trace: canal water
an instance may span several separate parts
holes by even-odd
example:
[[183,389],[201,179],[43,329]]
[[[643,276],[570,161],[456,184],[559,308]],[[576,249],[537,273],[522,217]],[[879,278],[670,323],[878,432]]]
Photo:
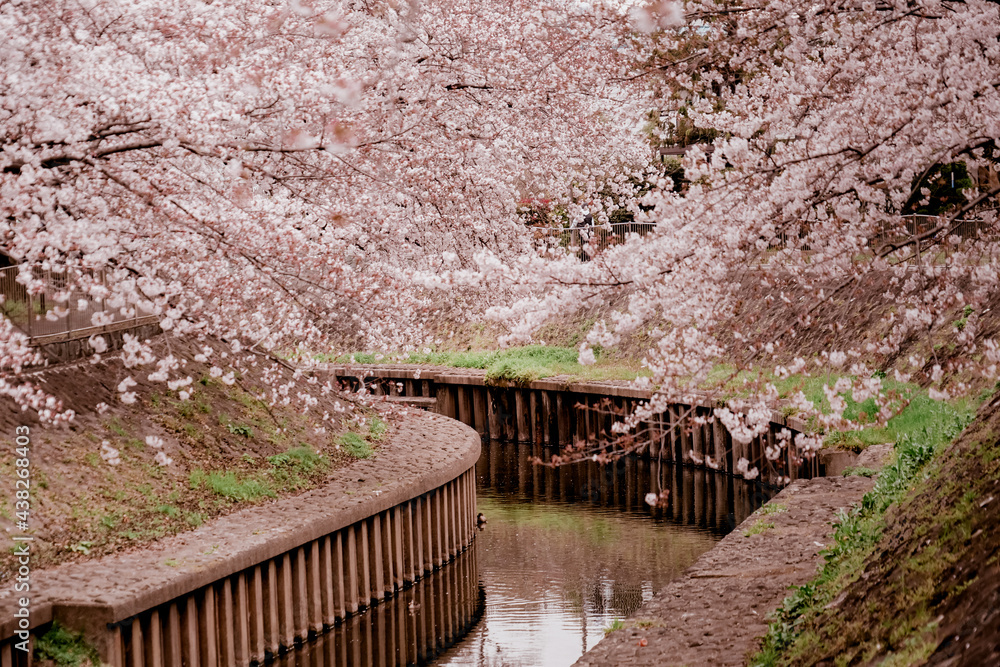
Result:
[[[533,465],[529,458],[552,453],[538,446],[486,442],[476,470],[478,507],[487,520],[471,546],[452,563],[390,600],[350,619],[274,663],[281,666],[400,665],[551,667],[572,664],[604,636],[604,630],[630,615],[756,509],[769,497],[762,487],[726,475],[629,457],[612,464],[585,463],[555,468]],[[644,501],[648,493],[661,494],[666,500],[654,508]]]

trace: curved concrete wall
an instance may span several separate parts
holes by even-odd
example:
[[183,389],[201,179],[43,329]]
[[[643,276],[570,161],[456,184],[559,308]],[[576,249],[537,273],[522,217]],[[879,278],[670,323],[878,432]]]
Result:
[[[420,413],[405,420],[372,460],[361,460],[335,472],[323,488],[231,514],[191,532],[173,536],[142,549],[82,564],[74,563],[32,574],[31,628],[41,630],[54,619],[82,631],[113,667],[246,665],[261,661],[388,597],[453,559],[471,543],[475,533],[475,465],[480,453],[480,438],[474,430],[450,418]],[[0,593],[0,667],[22,664],[14,647],[16,626],[14,594],[8,590]]]

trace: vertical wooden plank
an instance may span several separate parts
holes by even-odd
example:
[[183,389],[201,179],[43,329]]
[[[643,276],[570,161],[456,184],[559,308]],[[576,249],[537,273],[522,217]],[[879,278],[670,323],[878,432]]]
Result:
[[184,608],[182,616],[182,631],[181,642],[182,664],[186,667],[201,667],[201,657],[199,647],[199,616],[197,603],[193,595],[187,595],[184,604]]
[[310,603],[310,597],[314,589],[309,588],[309,568],[307,560],[309,545],[303,545],[289,554],[291,570],[291,600],[293,631],[293,641],[307,638],[310,625],[309,615]]
[[553,425],[552,415],[553,405],[551,394],[549,391],[540,391],[540,420],[541,424],[540,428],[541,442],[542,445],[548,445],[552,443]]
[[433,503],[434,540],[435,544],[434,553],[434,563],[436,568],[440,567],[447,561],[445,537],[445,511],[443,493],[440,487],[434,492]]
[[371,563],[369,526],[367,521],[361,521],[357,524],[359,531],[358,549],[359,555],[359,573],[360,577],[359,604],[366,609],[371,603],[372,579],[372,568]]
[[278,557],[278,571],[279,627],[280,636],[279,640],[282,647],[287,648],[293,646],[296,634],[295,621],[296,588],[293,576],[293,555],[289,551]]
[[478,433],[482,436],[489,436],[489,423],[487,414],[486,403],[487,400],[485,387],[474,386],[470,388],[472,395],[475,427]]
[[485,388],[486,395],[488,427],[490,440],[498,441],[503,440],[505,436],[500,417],[499,390],[493,387]]
[[145,654],[142,626],[140,619],[136,616],[131,623],[131,633],[129,649],[129,655],[131,659],[129,662],[130,667],[145,667],[145,662],[144,658]]
[[402,526],[403,532],[402,539],[404,563],[403,568],[403,578],[405,584],[410,584],[416,580],[415,569],[416,552],[414,540],[415,536],[413,518],[415,501],[411,500],[402,505]]
[[529,413],[529,401],[526,394],[531,390],[518,388],[514,390],[515,404],[514,403],[516,431],[516,442],[530,442],[531,440]]
[[121,627],[117,626],[109,630],[110,637],[108,639],[108,643],[111,653],[108,657],[110,667],[125,667],[125,658],[124,654],[125,650],[123,633]]
[[514,396],[518,390],[508,389],[501,390],[501,396],[503,411],[502,418],[506,441],[513,443],[518,442],[517,426]]
[[218,626],[215,591],[212,586],[207,586],[203,591],[201,608],[198,617],[199,642],[201,654],[201,667],[218,667],[218,639],[217,630]]
[[381,514],[376,514],[369,519],[369,546],[370,564],[372,573],[370,593],[371,604],[375,604],[383,598],[385,589],[384,582],[384,565],[382,519]]
[[278,590],[278,567],[275,559],[269,559],[261,568],[263,579],[265,609],[264,607],[265,650],[275,654],[279,653],[281,642],[280,635],[279,610],[280,604]]
[[404,518],[408,507],[408,503],[396,506],[391,510],[392,514],[394,558],[394,575],[393,586],[395,591],[399,591],[403,589],[405,583],[404,540]]
[[422,509],[421,528],[423,535],[422,545],[424,562],[424,573],[428,574],[432,572],[435,566],[434,559],[434,547],[433,522],[432,514],[433,510],[433,506],[434,492],[432,491],[424,495],[422,501]]
[[167,608],[166,629],[166,635],[164,643],[165,662],[169,667],[182,664],[183,660],[182,645],[182,633],[181,614],[176,601],[169,603]]
[[359,530],[355,525],[343,529],[347,538],[345,545],[345,554],[347,569],[347,579],[345,589],[346,595],[345,599],[347,612],[353,614],[359,610],[359,602],[360,598],[359,591],[360,586],[358,570],[359,569],[358,546],[357,541]]
[[345,597],[348,587],[346,581],[344,558],[344,532],[350,528],[337,531],[330,539],[330,547],[333,558],[333,598],[334,620],[343,620],[346,616],[346,606]]
[[159,609],[153,609],[149,615],[147,636],[144,649],[145,657],[145,663],[147,667],[166,667],[164,660],[163,631],[163,621]]
[[245,571],[237,574],[234,580],[233,601],[233,611],[235,624],[234,633],[234,663],[238,665],[247,665],[252,659],[251,624],[256,623],[258,619],[251,619],[252,609],[248,587],[248,575]]
[[421,496],[412,500],[413,536],[414,534],[414,580],[421,578],[426,570],[426,556],[424,536],[424,500]]
[[471,387],[464,385],[456,385],[454,388],[457,394],[457,410],[458,420],[469,426],[474,426],[474,420],[472,408]]
[[217,631],[219,640],[219,659],[222,666],[227,667],[235,664],[237,625],[238,621],[235,615],[234,605],[233,584],[235,577],[224,579],[216,585],[217,589],[216,597],[218,608],[217,618],[218,616]]
[[383,523],[383,543],[384,577],[383,598],[387,598],[392,596],[395,590],[396,571],[395,550],[394,540],[395,532],[392,508],[386,510],[382,513]]
[[264,661],[268,635],[266,630],[267,602],[267,589],[264,578],[264,569],[267,565],[257,565],[251,569],[247,584],[248,603],[250,611],[249,621],[250,641],[250,660],[260,662]]
[[322,632],[324,626],[323,619],[323,605],[324,583],[329,581],[329,570],[325,571],[325,576],[321,574],[321,544],[324,538],[318,538],[303,546],[305,573],[306,571],[305,582],[307,598],[305,628],[307,637],[309,632],[318,633]]
[[334,587],[335,571],[332,550],[332,535],[326,535],[316,540],[318,555],[318,563],[315,575],[318,579],[318,590],[319,614],[318,618],[320,629],[315,632],[321,631],[335,622],[336,618],[334,599]]

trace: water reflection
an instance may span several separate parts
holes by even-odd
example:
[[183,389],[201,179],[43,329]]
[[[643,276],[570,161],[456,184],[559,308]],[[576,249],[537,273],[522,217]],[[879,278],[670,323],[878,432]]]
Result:
[[282,667],[340,667],[368,665],[391,666],[397,665],[426,664],[457,641],[463,639],[482,617],[485,593],[479,581],[476,542],[451,563],[390,600],[374,606],[366,612],[351,617],[313,640],[275,660],[273,664]]
[[[606,466],[588,462],[554,469],[532,465],[528,458],[554,453],[538,446],[486,443],[477,468],[478,505],[489,521],[477,539],[480,575],[486,594],[486,613],[467,638],[438,658],[434,665],[570,665],[600,640],[613,621],[630,615],[766,500],[768,491],[725,475],[630,457]],[[646,493],[668,491],[666,503],[654,509],[644,502]]]
[[[590,462],[553,469],[532,465],[528,458],[551,453],[540,446],[485,443],[476,469],[478,505],[488,521],[471,548],[448,566],[393,599],[347,621],[316,640],[277,661],[281,666],[434,664],[492,666],[570,665],[603,637],[603,630],[636,610],[768,498],[766,489],[726,475],[634,458],[602,466]],[[645,494],[667,492],[665,503],[655,508],[644,503]]]

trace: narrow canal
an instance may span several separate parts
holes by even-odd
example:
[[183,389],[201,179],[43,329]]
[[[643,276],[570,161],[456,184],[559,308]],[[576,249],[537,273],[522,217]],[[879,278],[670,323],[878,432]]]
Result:
[[[354,617],[276,661],[280,667],[334,665],[458,665],[528,667],[570,665],[604,636],[604,630],[632,613],[767,499],[764,488],[726,475],[630,457],[608,465],[586,463],[553,469],[530,464],[530,456],[548,454],[540,446],[486,443],[476,469],[478,504],[487,521],[471,547],[451,564],[387,602]],[[653,508],[645,502],[646,494],[666,492],[666,503]]]

